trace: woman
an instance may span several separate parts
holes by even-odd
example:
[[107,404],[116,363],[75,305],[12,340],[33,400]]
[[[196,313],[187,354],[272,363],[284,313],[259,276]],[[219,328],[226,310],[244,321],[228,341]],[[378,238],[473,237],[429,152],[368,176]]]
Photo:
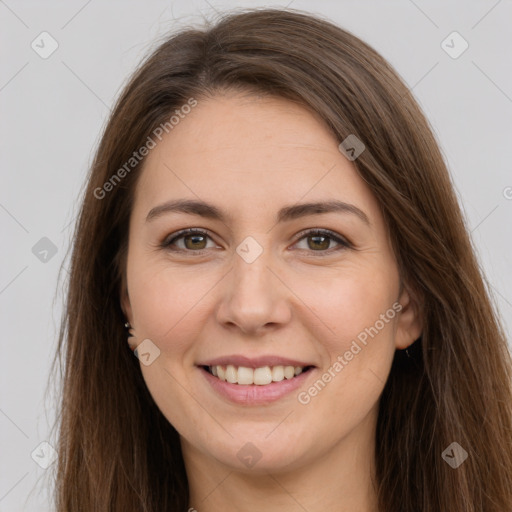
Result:
[[67,307],[59,344],[59,355],[65,359],[56,497],[58,511],[120,511],[309,510],[384,512],[512,511],[512,430],[511,361],[502,325],[488,295],[446,167],[426,118],[402,81],[382,57],[358,38],[326,21],[297,11],[259,10],[226,16],[212,28],[184,31],[167,39],[137,70],[115,106],[94,160],[75,234]]

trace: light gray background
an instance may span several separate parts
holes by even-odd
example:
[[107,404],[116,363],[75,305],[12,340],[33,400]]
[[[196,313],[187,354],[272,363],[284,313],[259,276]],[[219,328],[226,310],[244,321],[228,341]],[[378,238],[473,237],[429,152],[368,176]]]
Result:
[[[57,294],[57,276],[69,246],[72,224],[77,211],[77,199],[109,109],[134,67],[165,33],[182,24],[201,23],[202,18],[235,6],[286,6],[322,14],[362,38],[387,58],[413,90],[432,125],[453,176],[483,268],[491,284],[510,338],[512,330],[512,285],[511,268],[512,226],[512,127],[512,0],[444,2],[440,0],[350,1],[222,2],[201,0],[159,1],[0,1],[1,73],[0,77],[1,151],[0,223],[2,231],[2,259],[0,267],[0,307],[2,323],[2,352],[0,410],[0,512],[51,510],[46,490],[48,473],[30,458],[41,442],[49,441],[49,430],[54,420],[54,404],[51,395],[45,396],[50,360],[53,356],[62,307],[62,284]],[[450,57],[440,45],[453,30],[459,32],[470,46],[457,60]],[[30,45],[45,30],[58,42],[58,48],[47,60],[40,57]],[[57,253],[43,263],[31,250],[42,237],[47,237],[57,246]],[[36,450],[44,459],[47,448]]]

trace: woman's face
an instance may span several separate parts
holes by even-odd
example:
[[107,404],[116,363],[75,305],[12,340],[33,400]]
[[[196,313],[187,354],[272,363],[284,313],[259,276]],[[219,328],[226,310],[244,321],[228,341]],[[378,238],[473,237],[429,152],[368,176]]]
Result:
[[[226,94],[202,100],[149,152],[137,188],[131,217],[123,308],[135,332],[133,346],[143,343],[138,351],[143,377],[158,407],[180,434],[185,456],[189,453],[244,471],[291,469],[310,464],[348,443],[372,446],[379,397],[387,379],[395,349],[408,347],[421,333],[416,306],[406,290],[400,293],[399,274],[378,203],[325,126],[311,112],[287,100]],[[193,228],[205,233],[177,235],[180,231]],[[182,208],[173,207],[179,201],[190,202]]]

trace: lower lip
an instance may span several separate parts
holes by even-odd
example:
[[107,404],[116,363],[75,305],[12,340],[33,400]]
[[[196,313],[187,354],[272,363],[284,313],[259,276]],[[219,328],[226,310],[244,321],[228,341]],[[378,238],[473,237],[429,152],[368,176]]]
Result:
[[218,394],[238,404],[245,405],[259,405],[271,403],[291,393],[302,385],[314,370],[313,368],[296,376],[291,379],[285,379],[279,382],[275,382],[265,385],[245,385],[233,384],[219,379],[200,366],[199,369],[207,381]]

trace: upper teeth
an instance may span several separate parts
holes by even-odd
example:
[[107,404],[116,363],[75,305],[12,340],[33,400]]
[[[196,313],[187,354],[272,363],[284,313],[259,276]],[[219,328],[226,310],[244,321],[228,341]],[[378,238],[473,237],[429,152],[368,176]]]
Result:
[[223,366],[219,365],[209,367],[212,374],[222,380],[230,383],[234,383],[244,385],[252,385],[250,384],[263,385],[269,384],[272,382],[278,382],[284,379],[290,379],[304,371],[302,367],[286,366],[266,366],[255,369],[241,366],[239,367],[232,365]]

